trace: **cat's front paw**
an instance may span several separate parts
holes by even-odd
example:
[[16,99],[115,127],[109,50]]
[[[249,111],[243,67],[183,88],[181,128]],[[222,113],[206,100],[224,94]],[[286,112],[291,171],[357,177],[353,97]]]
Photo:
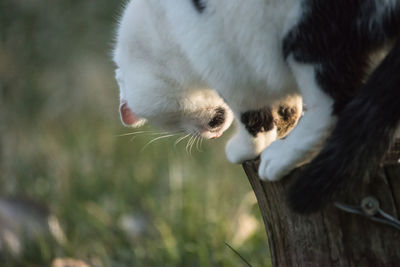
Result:
[[228,160],[232,163],[243,163],[244,161],[254,159],[259,155],[260,151],[257,151],[256,147],[249,142],[245,142],[236,136],[229,140],[225,148],[225,152]]
[[277,131],[275,127],[271,130],[266,132],[258,133],[256,137],[251,135],[245,131],[239,132],[229,140],[226,146],[225,152],[227,157],[230,162],[235,163],[242,163],[247,160],[251,160],[257,158],[265,148],[271,144],[277,137]]
[[286,175],[290,173],[296,166],[296,165],[293,159],[293,154],[294,152],[289,146],[285,145],[284,140],[278,140],[273,143],[261,153],[261,160],[258,172],[259,176],[262,180],[274,181],[278,181]]

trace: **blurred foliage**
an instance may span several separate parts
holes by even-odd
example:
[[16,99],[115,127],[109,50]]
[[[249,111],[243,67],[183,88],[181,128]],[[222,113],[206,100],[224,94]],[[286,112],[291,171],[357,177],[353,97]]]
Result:
[[[3,256],[1,266],[46,266],[56,257],[70,257],[84,260],[94,266],[243,266],[242,262],[224,243],[229,243],[245,258],[255,266],[264,266],[269,263],[263,225],[249,185],[240,167],[227,163],[223,152],[227,134],[221,140],[205,141],[200,152],[187,153],[183,142],[174,147],[176,137],[158,141],[141,150],[156,134],[152,133],[122,137],[118,135],[131,131],[121,127],[117,111],[118,95],[113,76],[113,65],[110,59],[116,22],[123,5],[122,1],[97,0],[87,1],[0,0],[0,194],[4,196],[24,196],[45,203],[60,221],[68,239],[63,244],[40,240],[25,242],[25,250],[18,258]],[[147,127],[144,131],[154,131]]]

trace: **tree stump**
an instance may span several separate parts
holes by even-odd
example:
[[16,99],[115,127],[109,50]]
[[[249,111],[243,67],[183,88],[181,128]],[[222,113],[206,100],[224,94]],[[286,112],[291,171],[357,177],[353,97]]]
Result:
[[[310,215],[300,215],[293,212],[287,207],[285,198],[292,174],[279,182],[262,182],[257,175],[258,161],[244,162],[243,167],[254,190],[265,225],[273,266],[372,266],[400,266],[400,231],[387,225],[375,222],[366,217],[349,213],[335,207],[333,203],[317,213]],[[381,209],[394,217],[399,218],[400,212],[400,142],[398,140],[386,157],[377,175],[365,178],[363,182],[346,194],[346,198],[340,201],[350,205],[359,206],[362,199],[368,196],[372,196],[379,200]]]

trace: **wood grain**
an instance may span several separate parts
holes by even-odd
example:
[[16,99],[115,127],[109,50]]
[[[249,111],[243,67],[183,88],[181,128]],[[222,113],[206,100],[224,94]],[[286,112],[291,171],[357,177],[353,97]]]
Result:
[[[400,231],[385,225],[374,222],[365,217],[348,213],[338,209],[331,204],[316,214],[305,216],[294,213],[288,208],[285,202],[285,194],[290,182],[291,177],[301,170],[296,170],[280,182],[271,183],[261,181],[257,174],[259,161],[250,161],[242,164],[257,198],[266,229],[273,266],[382,266],[400,266]],[[399,218],[400,212],[400,142],[396,142],[388,154],[379,171],[376,175],[365,178],[362,184],[357,185],[340,201],[357,206],[365,196],[373,196],[379,200],[382,209],[389,214]]]

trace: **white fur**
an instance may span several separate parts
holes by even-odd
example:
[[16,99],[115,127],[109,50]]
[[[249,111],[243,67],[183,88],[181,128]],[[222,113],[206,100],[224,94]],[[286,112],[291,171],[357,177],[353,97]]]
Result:
[[[290,0],[282,0],[278,2],[273,0],[257,0],[243,1],[239,0],[219,1],[207,1],[206,12],[200,15],[194,8],[191,1],[183,0],[165,0],[162,4],[166,11],[170,29],[194,68],[212,88],[216,89],[221,96],[225,99],[237,118],[240,118],[241,113],[274,104],[285,96],[297,92],[297,87],[289,66],[285,61],[282,54],[281,43],[286,31],[296,23],[299,17],[299,6],[298,1]],[[276,129],[270,132],[258,134],[256,138],[251,137],[239,121],[237,133],[228,143],[226,147],[226,153],[228,160],[234,163],[239,163],[257,156],[277,138]]]
[[170,29],[195,69],[206,79],[209,85],[217,90],[226,100],[234,111],[238,113],[251,109],[260,108],[293,91],[296,87],[288,66],[282,56],[281,45],[282,34],[287,17],[288,9],[294,8],[296,0],[282,0],[278,2],[273,0],[251,0],[207,1],[207,11],[203,14],[199,15],[193,7],[192,2],[187,0],[165,0],[161,2],[167,13]]
[[238,124],[238,128],[237,132],[228,142],[226,146],[226,155],[229,161],[233,163],[241,163],[247,160],[253,159],[257,157],[261,152],[273,142],[277,139],[277,131],[276,127],[268,132],[259,133],[256,137],[251,136],[242,124]]
[[[233,162],[241,162],[255,157],[263,150],[259,172],[262,179],[277,180],[300,163],[304,161],[304,157],[313,152],[332,124],[330,116],[331,100],[317,88],[314,77],[314,66],[289,65],[283,58],[281,44],[284,35],[300,18],[300,5],[298,0],[208,0],[206,10],[202,15],[198,13],[190,0],[133,0],[127,6],[119,28],[114,59],[117,65],[121,95],[135,114],[161,126],[169,126],[180,127],[198,134],[200,125],[204,125],[210,115],[201,113],[222,105],[228,110],[223,98],[227,102],[238,120],[238,133],[227,143],[226,152],[229,160]],[[273,143],[270,147],[264,150],[276,137],[276,129],[252,138],[240,123],[240,113],[271,105],[288,95],[298,93],[298,86],[304,96],[309,110],[296,130],[284,140]],[[232,115],[229,110],[228,118],[217,134],[221,134],[229,125],[232,120]],[[183,118],[175,121],[168,121],[176,118],[183,114]],[[211,132],[207,132],[206,138],[213,137]],[[208,88],[216,89],[217,93]]]
[[[200,135],[206,138],[212,138],[221,135],[230,125],[233,119],[232,113],[226,104],[214,90],[210,90],[208,86],[193,68],[170,33],[165,27],[168,28],[164,10],[156,7],[156,1],[139,0],[128,3],[120,24],[117,36],[117,43],[115,48],[114,59],[118,68],[116,72],[116,78],[119,84],[121,101],[127,102],[129,107],[137,117],[142,118],[135,126],[141,126],[147,120],[160,127],[173,131],[181,131],[185,130],[194,135]],[[207,129],[207,124],[217,107],[223,107],[226,111],[226,119],[223,125],[217,129]]]

